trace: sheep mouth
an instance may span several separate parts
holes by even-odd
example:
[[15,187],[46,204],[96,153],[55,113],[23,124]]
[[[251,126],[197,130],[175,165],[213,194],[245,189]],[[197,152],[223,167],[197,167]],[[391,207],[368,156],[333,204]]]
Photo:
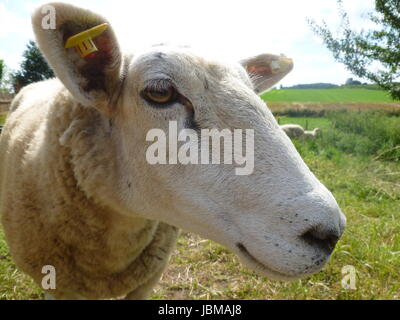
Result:
[[281,280],[295,280],[299,279],[302,275],[291,275],[285,274],[270,267],[261,262],[251,254],[245,246],[241,243],[237,243],[236,246],[239,250],[242,255],[255,267],[255,272],[260,271],[267,274],[267,278],[268,276]]

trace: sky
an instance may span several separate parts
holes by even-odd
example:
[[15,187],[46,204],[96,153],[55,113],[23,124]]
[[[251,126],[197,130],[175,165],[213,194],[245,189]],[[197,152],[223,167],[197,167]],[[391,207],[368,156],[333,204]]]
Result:
[[[287,86],[303,83],[325,82],[342,84],[350,77],[356,78],[340,64],[335,62],[331,54],[324,46],[321,39],[314,35],[305,19],[310,18],[320,22],[324,19],[332,31],[338,31],[339,18],[336,0],[178,0],[63,0],[66,2],[90,9],[107,17],[114,29],[124,50],[134,51],[140,48],[160,43],[169,43],[179,45],[187,45],[226,60],[238,60],[261,53],[284,54],[294,60],[294,69],[280,84]],[[32,0],[0,0],[0,56],[9,68],[17,70],[22,59],[22,54],[28,41],[34,38],[30,22],[30,14],[37,6],[50,1]],[[343,0],[344,8],[348,12],[351,24],[354,29],[370,28],[372,24],[368,18],[368,12],[373,12],[374,0]]]

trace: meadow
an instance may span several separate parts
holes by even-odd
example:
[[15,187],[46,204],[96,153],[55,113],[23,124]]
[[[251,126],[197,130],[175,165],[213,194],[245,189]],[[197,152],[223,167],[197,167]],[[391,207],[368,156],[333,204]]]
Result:
[[[397,112],[374,110],[340,111],[324,110],[323,116],[295,107],[296,117],[291,116],[291,112],[275,112],[279,124],[294,123],[300,124],[310,130],[316,127],[321,129],[322,134],[314,140],[294,140],[294,144],[308,165],[318,178],[332,191],[347,219],[347,227],[343,237],[339,242],[328,265],[319,273],[302,280],[292,282],[272,281],[260,276],[241,266],[236,256],[218,244],[190,233],[183,232],[167,269],[152,296],[153,299],[353,299],[400,299],[400,149],[400,117],[395,106],[390,107]],[[42,299],[42,293],[30,279],[15,268],[0,229],[0,299]],[[341,283],[343,278],[342,269],[346,266],[352,266],[356,272],[356,289],[345,289]]]
[[393,102],[390,96],[385,91],[379,90],[374,90],[363,88],[358,89],[352,88],[342,88],[336,89],[291,89],[273,90],[263,94],[262,98],[269,102],[278,102],[282,101],[293,102],[348,102],[358,103],[360,102],[369,103],[374,103],[383,102],[389,103]]
[[299,117],[304,116],[324,116],[328,112],[346,110],[364,111],[367,110],[381,110],[396,114],[400,114],[400,102],[392,100],[386,92],[378,89],[374,86],[370,85],[364,86],[346,86],[330,89],[288,89],[274,90],[264,93],[261,97],[267,102],[270,109],[277,115],[286,115]]

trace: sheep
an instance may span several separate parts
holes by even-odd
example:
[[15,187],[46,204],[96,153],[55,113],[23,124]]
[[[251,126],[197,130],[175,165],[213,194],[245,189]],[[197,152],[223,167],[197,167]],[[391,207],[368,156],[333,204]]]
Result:
[[306,139],[315,139],[319,134],[320,133],[320,129],[318,128],[314,128],[313,130],[309,131],[305,130],[302,137]]
[[[33,278],[38,285],[42,284],[44,266],[52,266],[56,274],[55,287],[43,287],[47,296],[59,299],[100,299],[120,297],[127,299],[145,299],[150,295],[167,265],[181,228],[220,243],[236,254],[245,265],[263,275],[273,279],[294,280],[319,271],[327,261],[344,228],[345,218],[332,195],[310,171],[287,136],[280,129],[272,114],[256,93],[266,91],[294,68],[291,59],[279,55],[263,54],[245,59],[238,63],[228,63],[199,55],[189,48],[158,46],[133,54],[122,54],[112,27],[106,19],[88,10],[61,3],[50,3],[57,15],[55,28],[42,28],[43,6],[34,11],[32,22],[38,45],[57,77],[23,88],[15,99],[0,139],[0,215],[10,253],[18,268]],[[235,175],[235,164],[152,164],[145,158],[150,145],[147,134],[154,129],[166,132],[171,121],[179,123],[179,129],[194,134],[204,129],[219,128],[254,131],[254,149],[250,149],[255,165],[254,171],[247,176]],[[74,48],[65,48],[65,43],[75,35],[105,24],[109,27],[92,39],[94,51],[86,56]]]
[[291,138],[297,138],[301,137],[304,133],[305,129],[301,126],[296,124],[286,124],[280,126],[285,133]]
[[291,138],[296,138],[313,139],[317,137],[320,130],[319,128],[316,128],[311,131],[303,130],[305,129],[301,126],[296,124],[286,124],[280,126],[283,131]]

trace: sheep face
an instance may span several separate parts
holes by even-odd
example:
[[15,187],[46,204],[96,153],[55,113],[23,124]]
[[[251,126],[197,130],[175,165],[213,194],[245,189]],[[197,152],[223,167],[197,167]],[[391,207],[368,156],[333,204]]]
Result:
[[[130,62],[121,105],[120,126],[120,140],[125,142],[126,159],[133,159],[129,171],[138,196],[132,196],[131,208],[138,208],[138,203],[142,203],[140,210],[142,216],[164,221],[216,241],[236,252],[246,264],[265,275],[282,279],[291,279],[317,271],[325,264],[336,241],[342,233],[345,221],[331,193],[317,180],[304,163],[290,141],[280,129],[271,113],[256,93],[249,77],[241,65],[228,65],[203,58],[189,51],[159,47],[150,52],[139,55]],[[149,165],[145,157],[147,151],[153,144],[153,140],[141,145],[132,144],[132,137],[140,137],[139,141],[145,141],[147,133],[157,127],[171,136],[170,121],[178,121],[178,133],[193,128],[200,134],[201,130],[215,128],[219,130],[254,129],[254,171],[248,175],[236,175],[234,164],[179,164]],[[162,83],[165,76],[181,98],[164,107],[157,106],[142,95],[148,85]],[[225,147],[221,141],[221,156]],[[144,180],[136,180],[141,175]]]
[[[76,101],[90,108],[96,108],[100,114],[112,124],[111,134],[120,176],[119,186],[109,186],[119,188],[120,204],[126,214],[162,221],[196,233],[220,243],[236,253],[245,264],[262,274],[273,278],[294,279],[318,271],[328,259],[344,228],[345,219],[331,193],[318,181],[305,164],[289,139],[279,127],[272,114],[257,94],[266,90],[286,75],[292,68],[292,62],[285,57],[263,54],[235,64],[222,63],[194,53],[187,49],[159,46],[133,56],[126,56],[121,53],[111,27],[94,40],[99,50],[93,57],[83,58],[73,49],[64,49],[64,41],[72,35],[105,22],[104,18],[87,11],[63,4],[55,4],[57,15],[57,26],[55,30],[42,30],[41,25],[41,10],[34,13],[33,24],[39,45],[57,75]],[[178,133],[190,129],[199,134],[202,129],[254,130],[254,151],[249,149],[249,156],[254,156],[254,162],[248,174],[238,175],[235,164],[184,164],[171,158],[169,140],[165,146],[167,164],[151,163],[146,156],[153,143],[147,134],[158,128],[170,138],[171,124],[176,122]],[[241,135],[245,143],[251,145],[250,136]],[[224,154],[225,145],[221,142],[219,154]],[[199,139],[199,153],[205,147]]]

